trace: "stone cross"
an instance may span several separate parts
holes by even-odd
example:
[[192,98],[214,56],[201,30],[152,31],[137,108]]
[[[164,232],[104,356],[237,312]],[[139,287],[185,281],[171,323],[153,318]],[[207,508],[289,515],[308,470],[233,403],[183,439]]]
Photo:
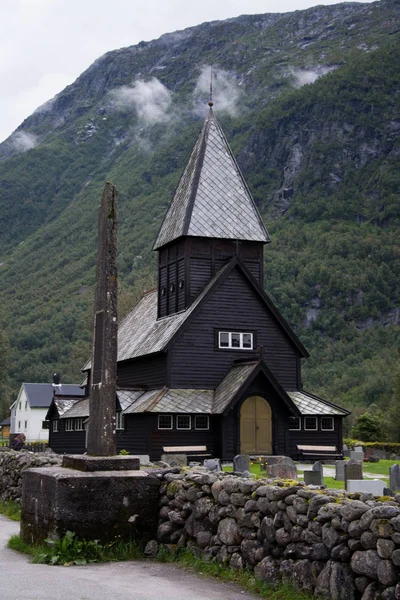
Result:
[[94,305],[94,321],[93,334],[89,407],[90,411],[87,446],[87,455],[104,456],[111,456],[116,454],[116,386],[117,362],[117,335],[118,331],[117,316],[117,266],[116,262],[117,246],[117,202],[118,194],[116,188],[112,184],[107,182],[104,188],[99,215],[98,248],[95,300]]

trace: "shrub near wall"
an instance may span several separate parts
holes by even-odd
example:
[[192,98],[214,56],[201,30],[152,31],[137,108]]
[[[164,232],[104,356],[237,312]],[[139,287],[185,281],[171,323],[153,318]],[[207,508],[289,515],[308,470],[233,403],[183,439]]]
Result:
[[22,475],[25,470],[31,468],[52,466],[61,464],[62,457],[51,453],[33,453],[25,451],[18,451],[8,450],[0,452],[0,501],[13,501],[20,502],[21,496]]
[[254,570],[256,577],[269,583],[288,582],[313,593],[316,597],[337,600],[351,600],[359,598],[363,600],[400,600],[399,566],[400,562],[400,494],[395,498],[381,501],[369,494],[342,493],[336,490],[315,490],[296,482],[287,483],[277,480],[255,480],[197,470],[183,474],[165,473],[161,489],[158,541],[176,547],[190,547],[205,559],[213,559],[237,569],[248,567]]

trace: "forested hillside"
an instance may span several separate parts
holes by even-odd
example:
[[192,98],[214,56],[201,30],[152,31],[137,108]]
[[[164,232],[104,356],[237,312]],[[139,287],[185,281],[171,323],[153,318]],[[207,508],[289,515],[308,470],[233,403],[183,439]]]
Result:
[[214,72],[215,113],[223,127],[273,239],[265,250],[266,289],[311,352],[304,370],[304,387],[360,414],[370,405],[393,411],[392,387],[399,356],[400,194],[400,1],[384,0],[370,4],[347,3],[284,14],[247,16],[203,25],[109,53],[97,60],[76,82],[30,116],[0,148],[0,275],[3,336],[0,340],[0,358],[8,355],[8,383],[0,370],[0,393],[4,404],[22,381],[49,381],[54,370],[60,371],[64,381],[79,381],[81,368],[89,353],[98,205],[104,180],[109,178],[120,191],[119,260],[121,312],[128,310],[141,292],[155,284],[154,238],[206,113],[211,64]]

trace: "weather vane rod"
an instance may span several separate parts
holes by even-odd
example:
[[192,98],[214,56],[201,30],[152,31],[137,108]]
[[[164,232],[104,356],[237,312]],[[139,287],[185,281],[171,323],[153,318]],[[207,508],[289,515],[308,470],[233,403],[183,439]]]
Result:
[[212,69],[211,67],[210,78],[210,98],[208,104],[210,107],[210,109],[213,105],[212,92]]

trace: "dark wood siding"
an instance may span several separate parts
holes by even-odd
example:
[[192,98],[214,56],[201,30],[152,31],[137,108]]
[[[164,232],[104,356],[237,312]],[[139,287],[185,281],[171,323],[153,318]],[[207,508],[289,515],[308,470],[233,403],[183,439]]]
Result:
[[297,444],[303,445],[322,446],[335,446],[340,451],[342,451],[342,417],[338,416],[334,417],[334,431],[321,431],[321,415],[308,415],[317,417],[318,430],[314,431],[308,431],[304,430],[304,416],[302,419],[302,426],[301,431],[288,430],[289,446],[289,455],[296,458],[297,452]]
[[149,454],[149,450],[148,446],[149,442],[149,429],[152,418],[152,414],[138,414],[124,415],[124,430],[117,430],[116,438],[117,448],[117,452],[125,450],[132,454],[146,455]]
[[86,431],[66,431],[65,428],[66,420],[61,418],[58,422],[58,432],[53,432],[52,420],[50,421],[49,440],[49,447],[55,452],[59,454],[82,454],[86,451],[85,444],[85,439]]
[[167,369],[166,365],[167,361],[166,355],[162,354],[152,355],[121,363],[118,363],[117,374],[117,385],[122,388],[137,388],[146,387],[149,389],[154,389],[161,388],[166,385]]
[[203,388],[215,388],[226,374],[235,360],[255,357],[259,353],[243,350],[217,349],[216,336],[217,330],[234,331],[247,331],[256,333],[254,341],[256,346],[263,346],[266,363],[283,387],[289,390],[297,389],[298,378],[297,373],[298,362],[296,349],[255,291],[238,269],[234,269],[225,281],[204,304],[199,312],[182,332],[169,350],[170,368],[170,387]]
[[209,426],[209,430],[195,430],[194,425],[194,415],[192,415],[192,428],[189,430],[176,430],[176,416],[174,413],[174,428],[170,430],[158,430],[158,414],[153,413],[148,415],[149,419],[148,423],[149,431],[149,452],[151,460],[159,460],[163,451],[163,446],[195,446],[202,445],[207,447],[207,451],[213,456],[219,457],[220,445],[218,441],[220,429],[219,426],[219,417],[210,416]]

